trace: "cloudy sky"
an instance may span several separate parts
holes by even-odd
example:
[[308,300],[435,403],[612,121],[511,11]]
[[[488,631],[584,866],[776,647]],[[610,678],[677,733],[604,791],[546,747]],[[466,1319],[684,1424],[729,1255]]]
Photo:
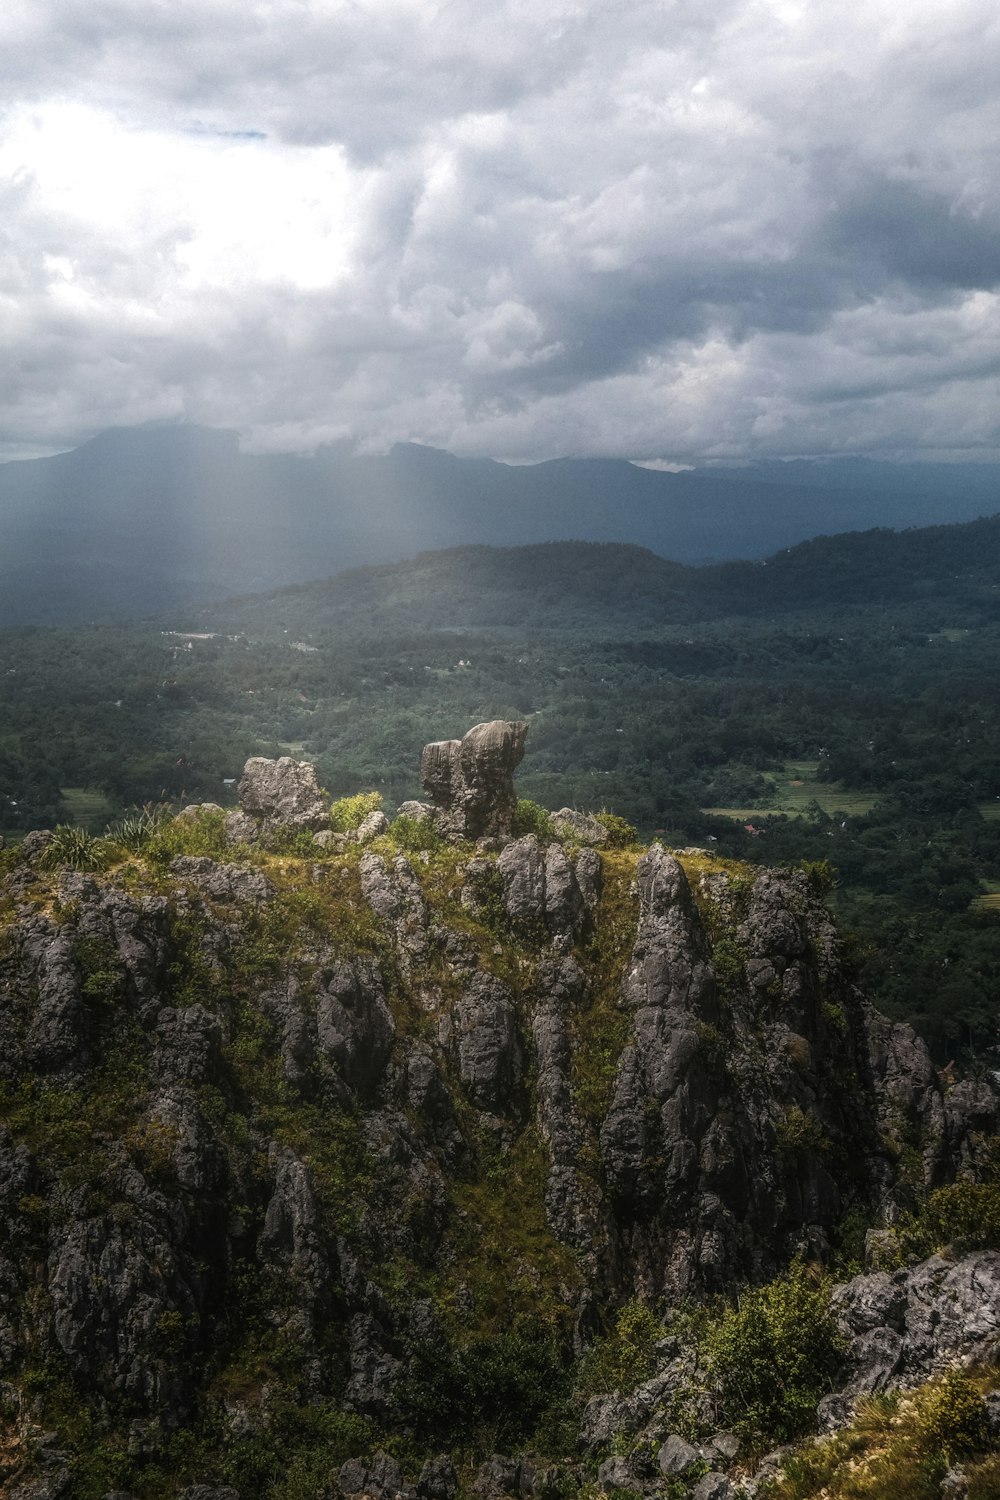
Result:
[[54,0],[4,0],[0,39],[0,457],[63,449],[108,426],[178,419],[238,428],[254,448],[303,449],[344,437],[373,452],[401,439],[520,461],[566,454],[604,454],[670,462],[824,453],[982,457],[1000,456],[1000,14],[994,0],[614,0]]

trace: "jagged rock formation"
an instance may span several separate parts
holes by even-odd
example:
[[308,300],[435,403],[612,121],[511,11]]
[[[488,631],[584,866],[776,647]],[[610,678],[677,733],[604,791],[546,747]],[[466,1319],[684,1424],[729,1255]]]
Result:
[[[0,1358],[19,1442],[42,1430],[56,1433],[51,1474],[78,1475],[96,1460],[84,1432],[139,1459],[167,1452],[173,1431],[210,1432],[169,1495],[204,1482],[224,1493],[240,1443],[278,1443],[289,1409],[337,1414],[348,1448],[329,1449],[323,1480],[343,1492],[453,1500],[457,1478],[445,1449],[476,1384],[449,1395],[440,1351],[488,1347],[524,1313],[578,1355],[627,1298],[670,1303],[770,1278],[797,1254],[828,1261],[846,1205],[887,1230],[920,1190],[975,1171],[979,1134],[996,1129],[996,1100],[983,1083],[946,1090],[915,1034],[880,1017],[854,988],[828,915],[802,874],[722,870],[655,845],[639,857],[579,849],[529,836],[503,846],[390,856],[350,844],[277,864],[260,847],[246,860],[179,854],[167,868],[136,855],[102,876],[46,871],[8,849],[0,914]],[[837,1293],[853,1368],[844,1397],[925,1372],[955,1352],[989,1352],[998,1338],[999,1254],[863,1276]],[[509,831],[510,772],[523,746],[523,725],[491,725],[424,758],[446,827],[491,838]],[[596,1450],[621,1430],[647,1442],[645,1460],[615,1454],[601,1482],[656,1492],[676,1455],[662,1409],[689,1363],[672,1347],[654,1377],[629,1396],[594,1398],[584,1420],[584,1446]],[[247,771],[246,817],[318,818],[308,777]],[[538,1457],[499,1454],[479,1470],[476,1494],[546,1495],[557,1479]],[[715,1434],[698,1494],[727,1494],[725,1434]],[[415,1434],[421,1463],[405,1473],[377,1444],[399,1430]],[[558,1379],[557,1359],[530,1388]]]
[[430,743],[423,750],[420,767],[421,783],[431,799],[435,824],[446,837],[463,839],[506,838],[511,836],[516,802],[512,774],[522,758],[528,726],[523,722],[497,720],[475,726],[462,739]]
[[903,1379],[911,1385],[957,1356],[987,1360],[995,1357],[1000,1347],[1000,1253],[987,1250],[954,1262],[936,1256],[912,1268],[861,1275],[836,1290],[833,1302],[849,1346],[850,1377],[842,1398],[831,1398],[831,1404],[864,1392],[884,1390]]

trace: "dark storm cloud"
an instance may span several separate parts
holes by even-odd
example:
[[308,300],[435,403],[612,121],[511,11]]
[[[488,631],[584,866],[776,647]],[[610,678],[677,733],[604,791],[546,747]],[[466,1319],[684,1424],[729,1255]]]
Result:
[[927,291],[993,289],[1000,283],[1000,215],[993,204],[987,212],[972,212],[945,194],[926,191],[907,183],[873,175],[844,196],[825,228],[828,246],[845,262],[857,267],[858,276],[876,289],[893,279]]
[[496,5],[272,0],[244,9],[225,1],[34,0],[0,20],[0,77],[7,102],[0,154],[0,386],[7,450],[69,442],[109,423],[177,417],[239,426],[255,444],[298,447],[345,436],[375,448],[404,437],[521,459],[572,451],[691,458],[770,452],[990,452],[999,447],[1000,173],[995,153],[1000,27],[985,0],[865,6],[750,0],[719,5],[546,0]]

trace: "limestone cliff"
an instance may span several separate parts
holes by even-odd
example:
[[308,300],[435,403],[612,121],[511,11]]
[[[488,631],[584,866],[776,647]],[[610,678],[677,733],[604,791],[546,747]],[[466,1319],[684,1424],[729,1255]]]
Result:
[[[857,991],[830,918],[806,874],[720,866],[700,851],[596,849],[532,835],[446,844],[430,818],[401,820],[401,833],[271,854],[264,839],[234,846],[218,809],[166,823],[99,874],[50,867],[43,845],[5,852],[0,935],[0,1356],[7,1431],[0,1453],[8,1495],[316,1495],[404,1492],[446,1500],[484,1443],[510,1454],[534,1440],[552,1390],[630,1298],[662,1310],[772,1277],[796,1257],[828,1265],[853,1225],[886,1230],[930,1188],[974,1173],[983,1140],[995,1130],[995,1101],[985,1086],[944,1089],[914,1033],[877,1015]],[[584,1446],[548,1453],[571,1466],[617,1431],[642,1431],[664,1392],[576,1414]],[[863,1340],[881,1296],[902,1370],[906,1291],[842,1298],[852,1337]],[[479,1476],[479,1493],[547,1493],[541,1459],[493,1460]]]

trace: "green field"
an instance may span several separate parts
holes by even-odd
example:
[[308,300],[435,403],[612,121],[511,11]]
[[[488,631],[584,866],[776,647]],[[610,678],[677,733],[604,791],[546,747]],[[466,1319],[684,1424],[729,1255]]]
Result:
[[1000,913],[1000,882],[987,880],[983,882],[984,889],[982,894],[974,898],[970,904],[971,910],[984,911],[990,911]]
[[1000,800],[994,800],[983,802],[977,804],[979,811],[984,820],[991,821],[996,821],[1000,820]]
[[841,789],[819,781],[816,776],[819,766],[819,761],[786,761],[783,771],[773,778],[774,796],[768,803],[747,807],[707,807],[702,810],[709,814],[743,820],[783,813],[789,816],[801,816],[812,804],[817,803],[826,813],[843,812],[850,814],[863,814],[869,811],[877,799],[869,794]]
[[92,788],[64,787],[60,792],[66,811],[66,821],[74,825],[84,827],[95,833],[103,832],[112,813],[112,804],[100,791]]

